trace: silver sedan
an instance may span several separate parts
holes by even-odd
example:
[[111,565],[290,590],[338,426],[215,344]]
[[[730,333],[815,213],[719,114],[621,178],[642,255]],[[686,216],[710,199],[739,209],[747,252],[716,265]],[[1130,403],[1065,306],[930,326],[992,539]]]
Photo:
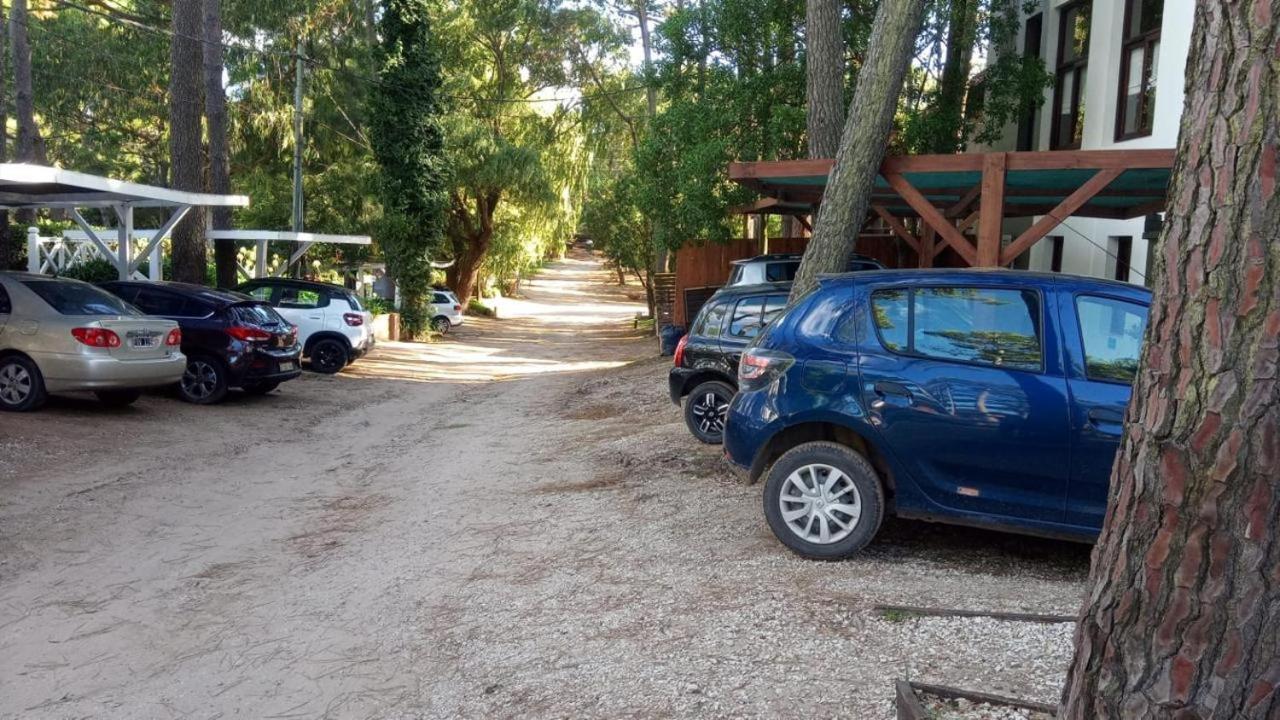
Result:
[[187,362],[180,350],[181,334],[175,321],[147,316],[119,298],[89,284],[73,280],[15,272],[0,272],[0,410],[23,411],[38,408],[50,393],[92,391],[106,404],[127,405],[137,399],[142,388],[175,384],[182,376]]

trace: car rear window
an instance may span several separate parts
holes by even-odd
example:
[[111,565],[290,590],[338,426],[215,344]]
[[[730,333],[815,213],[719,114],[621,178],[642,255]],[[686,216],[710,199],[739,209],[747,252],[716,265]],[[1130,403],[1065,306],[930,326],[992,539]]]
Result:
[[724,319],[729,303],[725,302],[718,302],[704,307],[695,323],[693,334],[698,336],[716,338],[720,337]]
[[353,310],[357,312],[363,312],[365,309],[359,297],[353,293],[348,293],[346,296],[347,301]]
[[229,310],[234,319],[243,324],[258,326],[271,326],[281,324],[285,322],[281,316],[268,304],[259,302],[246,303],[232,305]]
[[88,284],[74,281],[52,280],[23,280],[22,284],[38,296],[60,314],[67,315],[141,315],[142,313],[118,297]]
[[800,264],[800,261],[787,261],[785,262],[775,262],[767,263],[765,280],[768,282],[789,282],[794,280]]

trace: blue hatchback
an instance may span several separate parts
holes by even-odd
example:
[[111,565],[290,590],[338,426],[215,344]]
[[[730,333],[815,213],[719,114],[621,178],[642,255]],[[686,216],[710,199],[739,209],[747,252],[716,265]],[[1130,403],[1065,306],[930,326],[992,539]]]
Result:
[[724,438],[726,456],[757,479],[765,473],[764,511],[772,531],[786,545],[806,557],[833,559],[852,555],[872,540],[885,514],[1086,541],[1096,538],[1105,513],[1109,481],[1145,331],[1150,292],[1125,283],[1069,276],[1002,270],[911,270],[866,272],[828,277],[772,324],[745,353],[739,367],[739,391],[729,408]]

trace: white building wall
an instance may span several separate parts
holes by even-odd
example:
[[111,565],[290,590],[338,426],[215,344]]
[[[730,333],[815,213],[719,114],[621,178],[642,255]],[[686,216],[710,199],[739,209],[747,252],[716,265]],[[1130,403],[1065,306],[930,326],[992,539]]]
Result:
[[[1175,148],[1184,100],[1184,77],[1189,48],[1194,8],[1193,0],[1165,0],[1157,65],[1156,98],[1152,133],[1148,136],[1116,142],[1117,108],[1119,101],[1125,0],[1093,0],[1085,100],[1084,124],[1081,149]],[[1112,220],[1073,217],[1051,233],[1064,236],[1062,272],[1109,278],[1116,261],[1107,253],[1112,237],[1129,236],[1133,238],[1130,281],[1142,285],[1148,266],[1148,241],[1143,239],[1144,219]],[[1040,0],[1038,10],[1043,13],[1042,56],[1051,74],[1056,64],[1060,14],[1058,10],[1070,0]],[[1053,89],[1048,87],[1038,116],[1037,149],[1046,151],[1050,147]],[[1030,269],[1050,270],[1053,246],[1048,238],[1031,248],[1029,264]],[[1007,150],[1016,146],[1016,129],[1007,131],[1001,144]],[[1024,38],[1018,37],[1018,48],[1024,47]]]

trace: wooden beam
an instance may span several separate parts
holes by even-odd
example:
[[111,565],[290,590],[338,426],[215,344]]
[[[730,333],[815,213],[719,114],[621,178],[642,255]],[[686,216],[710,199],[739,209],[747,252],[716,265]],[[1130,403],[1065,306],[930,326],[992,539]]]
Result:
[[977,267],[996,267],[1000,265],[1000,245],[1003,219],[1006,161],[1005,153],[988,153],[984,155],[980,202],[980,217],[977,238]]
[[1133,218],[1142,217],[1146,215],[1164,211],[1167,205],[1167,199],[1158,200],[1136,205],[1127,209],[1127,218]]
[[895,235],[896,235],[909,245],[917,254],[920,254],[921,248],[919,240],[907,230],[907,228],[895,217],[889,213],[886,209],[879,205],[872,205],[872,210],[888,225]]
[[795,218],[804,229],[808,233],[812,234],[813,228],[811,224],[805,216],[801,215],[796,215]]
[[[982,184],[977,184],[964,193],[958,201],[946,210],[944,214],[948,217],[956,217],[965,212],[980,195],[982,191]],[[952,194],[950,193],[943,193],[932,191],[936,194]]]
[[884,176],[888,182],[919,215],[923,221],[929,225],[971,266],[976,264],[977,258],[975,249],[953,225],[915,188],[901,175],[896,173],[890,173]]
[[921,238],[920,250],[918,254],[918,266],[921,268],[929,268],[933,267],[933,261],[940,247],[945,247],[945,244],[939,246],[936,242],[936,233],[932,227],[925,225]]
[[975,210],[957,223],[956,228],[962,233],[966,232],[976,224],[980,218],[981,212],[980,210]]
[[743,162],[731,162],[729,168],[729,176],[731,180],[739,181],[744,179],[765,178],[827,176],[835,162],[831,159],[806,159],[801,160]]
[[1095,193],[1123,174],[1124,168],[1102,169],[1056,207],[1025,231],[1001,252],[1001,265],[1007,264],[1011,262],[1050,232],[1093,197]]
[[940,172],[977,171],[981,170],[983,154],[977,153],[970,154],[948,154],[891,156],[884,159],[881,166],[881,174],[886,176],[890,173],[899,174],[906,172]]
[[1059,169],[1081,168],[1086,169],[1172,169],[1175,151],[1171,148],[1161,149],[1084,150],[1024,152],[1008,153],[1006,166],[1010,170]]

